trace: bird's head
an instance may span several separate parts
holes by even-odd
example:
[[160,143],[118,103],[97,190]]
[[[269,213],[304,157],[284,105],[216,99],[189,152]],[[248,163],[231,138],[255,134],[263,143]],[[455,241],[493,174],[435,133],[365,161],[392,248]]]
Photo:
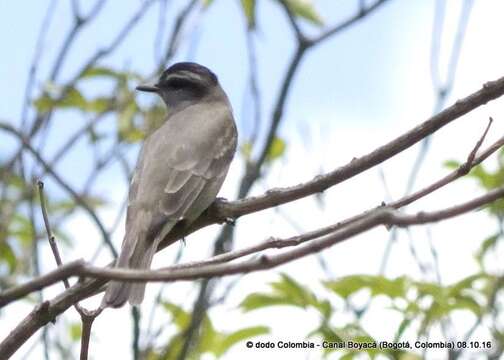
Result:
[[216,101],[227,101],[227,97],[220,86],[216,75],[207,68],[196,63],[188,62],[181,62],[173,65],[164,71],[161,75],[158,82],[153,85],[139,85],[136,90],[157,93],[164,101],[171,111],[177,111],[195,103],[207,101],[209,102]]

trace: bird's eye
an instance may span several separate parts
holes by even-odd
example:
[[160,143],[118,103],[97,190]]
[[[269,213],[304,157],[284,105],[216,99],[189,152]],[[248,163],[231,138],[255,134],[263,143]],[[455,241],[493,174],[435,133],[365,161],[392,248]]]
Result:
[[174,89],[180,89],[188,87],[189,87],[193,84],[191,82],[185,79],[177,78],[173,78],[166,82],[166,87],[168,87]]
[[162,82],[162,87],[168,90],[175,91],[188,91],[192,93],[200,93],[205,90],[205,86],[201,82],[188,78],[176,77],[172,77],[174,78],[169,79],[163,83]]

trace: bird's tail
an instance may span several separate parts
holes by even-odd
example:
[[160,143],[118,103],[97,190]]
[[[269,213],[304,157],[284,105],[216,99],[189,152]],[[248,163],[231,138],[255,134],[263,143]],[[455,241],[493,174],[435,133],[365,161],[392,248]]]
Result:
[[[131,233],[125,235],[120,255],[116,263],[116,268],[124,268],[144,270],[149,269],[154,255],[159,244],[169,230],[175,224],[166,224],[163,230],[158,236],[151,240],[147,239],[146,232],[142,231],[131,231]],[[144,295],[146,283],[142,282],[135,283],[130,282],[110,281],[101,304],[102,308],[110,307],[117,308],[122,306],[128,299],[131,305],[137,305],[142,302]]]

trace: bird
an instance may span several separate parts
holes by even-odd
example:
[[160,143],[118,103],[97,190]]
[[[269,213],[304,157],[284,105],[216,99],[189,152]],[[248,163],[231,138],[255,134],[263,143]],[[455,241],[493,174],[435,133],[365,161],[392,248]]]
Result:
[[[213,72],[204,66],[193,62],[179,62],[163,71],[157,83],[153,85],[139,85],[135,90],[154,93],[160,96],[168,109],[168,115],[162,125],[145,138],[134,170],[129,189],[125,231],[120,253],[114,267],[132,269],[150,269],[153,256],[160,242],[173,228],[177,222],[182,221],[189,224],[198,218],[210,205],[215,199],[223,183],[236,150],[238,134],[230,102],[217,77]],[[101,304],[102,308],[117,308],[123,306],[128,300],[131,305],[139,305],[144,297],[145,283],[110,281]]]

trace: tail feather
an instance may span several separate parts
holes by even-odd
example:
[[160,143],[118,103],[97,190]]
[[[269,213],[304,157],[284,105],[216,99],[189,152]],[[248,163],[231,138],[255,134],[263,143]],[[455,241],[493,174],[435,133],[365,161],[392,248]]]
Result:
[[[150,244],[151,246],[143,253],[143,257],[140,262],[136,268],[141,269],[149,269],[152,262],[153,257],[162,238],[161,236],[157,236]],[[143,300],[146,286],[146,282],[142,282],[140,283],[130,283],[129,292],[129,303],[132,305],[139,305]]]
[[[166,234],[173,227],[174,223],[168,223],[163,228],[160,234],[152,240],[148,240],[145,231],[133,231],[125,235],[122,248],[121,253],[116,264],[116,268],[124,268],[144,270],[150,269],[153,257],[159,244]],[[137,305],[142,302],[144,295],[146,283],[142,282],[135,283],[131,282],[111,281],[108,286],[105,295],[102,300],[101,308],[111,307],[116,308],[123,306],[125,302],[129,300],[130,304]]]

